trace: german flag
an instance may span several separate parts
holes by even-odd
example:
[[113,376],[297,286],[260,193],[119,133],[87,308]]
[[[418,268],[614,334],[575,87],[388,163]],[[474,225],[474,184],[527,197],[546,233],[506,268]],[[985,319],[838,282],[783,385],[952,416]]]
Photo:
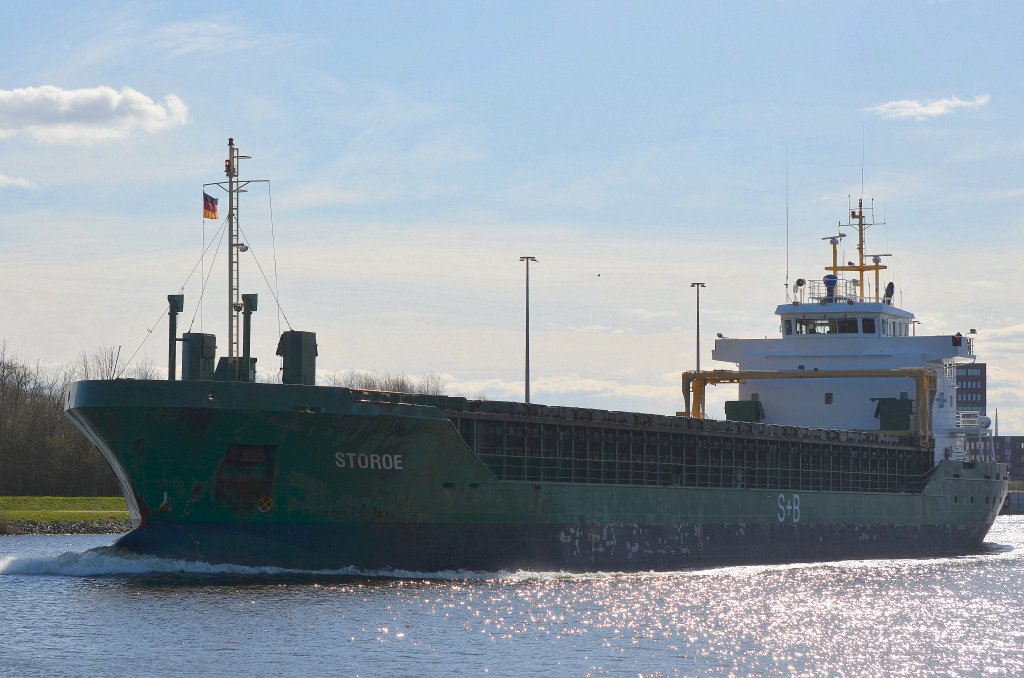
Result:
[[209,219],[218,219],[218,199],[212,197],[205,193],[203,193],[204,205],[204,218]]

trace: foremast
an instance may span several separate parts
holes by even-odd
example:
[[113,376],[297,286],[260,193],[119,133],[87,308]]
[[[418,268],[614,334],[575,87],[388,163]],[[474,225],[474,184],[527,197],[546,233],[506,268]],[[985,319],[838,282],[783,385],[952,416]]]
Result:
[[227,231],[228,236],[228,358],[234,372],[234,380],[238,379],[238,358],[244,353],[240,348],[240,317],[246,309],[243,297],[240,292],[239,254],[248,251],[248,246],[240,240],[239,211],[239,197],[250,183],[265,183],[270,180],[239,180],[240,160],[252,158],[241,154],[233,139],[228,138],[228,155],[224,163],[224,170],[227,180],[222,182],[215,182],[203,186],[218,186],[228,193]]

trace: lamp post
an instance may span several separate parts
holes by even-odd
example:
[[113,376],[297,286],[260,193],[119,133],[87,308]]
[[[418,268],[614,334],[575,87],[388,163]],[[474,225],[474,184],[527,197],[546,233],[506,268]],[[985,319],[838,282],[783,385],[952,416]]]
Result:
[[693,282],[689,285],[696,290],[696,371],[700,373],[700,289],[707,286],[704,282]]
[[535,257],[529,256],[521,256],[518,260],[526,262],[525,275],[526,284],[525,289],[525,402],[528,406],[530,402],[530,339],[529,324],[530,320],[529,305],[529,265],[531,261],[536,262],[538,261]]

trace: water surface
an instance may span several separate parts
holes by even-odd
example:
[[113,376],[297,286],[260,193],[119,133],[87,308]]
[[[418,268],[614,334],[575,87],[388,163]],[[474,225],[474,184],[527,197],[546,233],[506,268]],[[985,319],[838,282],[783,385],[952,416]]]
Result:
[[1024,517],[999,517],[982,554],[957,558],[865,561],[697,570],[673,573],[567,575],[558,573],[397,573],[387,578],[349,570],[313,573],[197,564],[146,557],[120,557],[103,550],[115,536],[0,537],[0,675],[310,674],[315,675],[581,675],[808,674],[819,675],[958,674],[1024,675]]

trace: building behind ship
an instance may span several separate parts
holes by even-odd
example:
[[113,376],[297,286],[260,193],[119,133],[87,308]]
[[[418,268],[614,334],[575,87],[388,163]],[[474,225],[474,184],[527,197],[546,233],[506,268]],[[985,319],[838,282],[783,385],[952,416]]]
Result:
[[[956,377],[957,384],[956,407],[959,417],[987,416],[987,363],[974,363],[972,364],[958,365]],[[999,435],[997,425],[991,440],[991,447],[995,461],[1007,464],[1011,480],[1024,481],[1024,435]],[[988,441],[968,441],[968,451],[981,453],[988,445]]]

